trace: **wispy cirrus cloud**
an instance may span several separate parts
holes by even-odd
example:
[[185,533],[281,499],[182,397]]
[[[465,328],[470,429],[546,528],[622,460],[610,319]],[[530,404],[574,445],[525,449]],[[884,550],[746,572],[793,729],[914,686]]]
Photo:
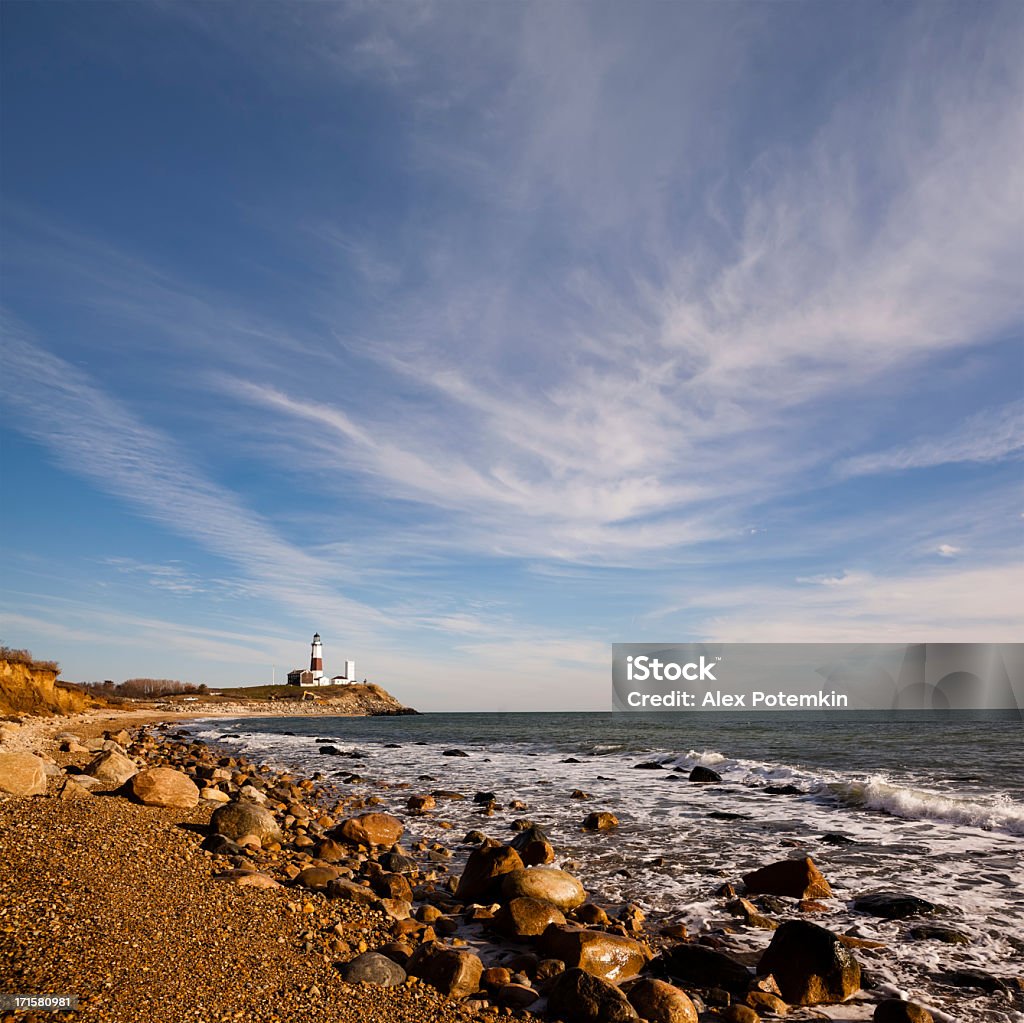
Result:
[[174,533],[182,535],[237,566],[257,589],[309,614],[316,609],[368,628],[386,621],[384,614],[341,595],[330,581],[321,562],[280,538],[263,519],[248,510],[235,494],[203,477],[176,442],[144,423],[72,365],[39,347],[20,325],[5,316],[3,323],[3,360],[8,383],[2,399],[17,414],[20,431],[48,446],[55,458],[72,473],[83,476]]
[[960,463],[992,463],[1024,452],[1024,401],[1016,401],[1000,407],[981,411],[963,421],[956,430],[937,437],[921,438],[907,445],[857,456],[841,463],[837,469],[843,476],[852,476],[901,471]]

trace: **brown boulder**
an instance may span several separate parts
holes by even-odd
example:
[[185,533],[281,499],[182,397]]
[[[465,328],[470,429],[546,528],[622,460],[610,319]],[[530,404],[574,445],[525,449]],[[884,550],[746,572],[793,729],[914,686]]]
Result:
[[371,883],[375,892],[384,899],[391,899],[411,903],[413,899],[413,893],[409,882],[402,874],[384,872],[373,878]]
[[421,945],[408,962],[407,971],[413,975],[418,976],[444,994],[454,999],[462,998],[479,991],[484,966],[478,956],[467,951],[439,948],[429,945]]
[[105,751],[96,756],[85,769],[85,773],[95,778],[102,783],[106,790],[118,789],[138,772],[138,766],[129,758],[122,754],[115,751]]
[[537,899],[524,897],[513,899],[499,909],[494,918],[494,927],[509,937],[518,938],[536,937],[542,934],[550,924],[565,924],[565,918],[561,911],[549,902]]
[[770,944],[762,956],[757,968],[759,974],[773,974],[784,999],[792,1005],[808,1005],[842,1002],[860,988],[860,966],[853,954],[833,932],[804,920],[790,920],[783,923],[775,932]]
[[46,780],[47,776],[44,760],[28,752],[0,753],[0,791],[17,796],[45,795],[46,790]]
[[282,836],[276,820],[272,812],[264,807],[255,803],[244,801],[237,801],[217,807],[211,818],[211,830],[235,841],[239,841],[247,836],[254,836],[261,841],[282,841]]
[[743,880],[749,894],[768,894],[803,899],[832,898],[832,891],[827,881],[810,858],[779,861],[744,875]]
[[698,1023],[698,1014],[696,1008],[687,994],[680,989],[666,982],[650,978],[644,978],[630,989],[628,998],[638,1015],[650,1023]]
[[548,1011],[568,1023],[629,1023],[638,1019],[637,1013],[625,996],[616,986],[579,969],[570,969],[558,976],[554,981],[548,993]]
[[130,780],[131,791],[135,798],[145,805],[158,807],[189,808],[197,806],[199,801],[199,789],[187,775],[180,771],[171,768],[160,767],[143,770],[135,774]]
[[369,847],[380,846],[391,846],[399,842],[405,829],[398,819],[385,813],[371,812],[345,820],[337,830],[337,836],[350,843]]
[[370,888],[344,878],[337,878],[327,883],[326,893],[329,898],[356,902],[365,905],[375,905],[379,902],[376,893]]
[[549,902],[564,912],[571,910],[583,904],[586,900],[586,893],[580,881],[566,872],[555,868],[545,867],[530,867],[511,871],[502,878],[501,892],[504,899],[509,900],[520,897],[536,898]]
[[462,873],[455,895],[458,900],[465,902],[479,901],[492,893],[503,876],[524,867],[518,852],[508,846],[498,845],[496,846],[480,846],[472,852]]
[[569,925],[552,924],[544,932],[539,941],[539,948],[545,956],[560,960],[569,968],[578,968],[607,981],[615,983],[638,975],[647,963],[646,949],[639,942],[627,937]]
[[328,884],[338,877],[338,869],[333,867],[311,866],[300,871],[294,880],[297,886],[313,890],[326,890]]
[[413,812],[425,812],[436,808],[436,798],[432,795],[412,795],[407,802],[407,808]]

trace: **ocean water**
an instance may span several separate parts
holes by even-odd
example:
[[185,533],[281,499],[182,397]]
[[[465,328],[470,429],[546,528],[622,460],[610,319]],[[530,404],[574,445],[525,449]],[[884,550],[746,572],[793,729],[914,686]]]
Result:
[[[381,718],[250,718],[196,722],[188,729],[197,737],[273,765],[310,773],[322,771],[343,790],[381,796],[387,809],[405,820],[409,834],[454,844],[472,827],[508,841],[513,819],[527,817],[547,830],[560,862],[570,862],[597,902],[636,902],[653,922],[685,922],[692,933],[735,925],[713,894],[717,886],[765,863],[803,853],[813,856],[836,894],[821,924],[888,944],[884,950],[857,953],[876,990],[924,1002],[940,1021],[1024,1021],[1008,996],[950,987],[935,978],[943,971],[975,969],[1008,979],[1024,971],[1024,728],[1016,715],[746,714],[536,714],[437,714]],[[851,910],[856,895],[880,889],[909,892],[941,905],[948,911],[933,919],[884,921]],[[404,813],[409,793],[444,789],[466,793],[465,801],[444,801],[427,817]],[[907,938],[907,931],[921,922],[953,927],[970,940],[965,946]],[[500,803],[521,799],[530,809],[484,817],[470,799],[476,791],[494,791]],[[793,1018],[869,1019],[871,1006],[857,1003],[793,1013]],[[611,834],[584,834],[579,826],[587,813],[598,808],[615,812],[621,827]],[[766,947],[771,933],[738,927],[740,947],[751,951]],[[693,785],[685,776],[698,763],[720,773],[723,784]],[[359,760],[318,755],[319,739],[363,755]],[[768,794],[772,785],[796,785],[799,795]],[[341,780],[353,772],[367,779],[354,787]],[[575,788],[592,794],[586,802],[569,799]],[[848,840],[839,845],[821,840],[837,833]],[[636,764],[653,762],[660,769],[637,769]],[[444,756],[458,748],[468,757]]]

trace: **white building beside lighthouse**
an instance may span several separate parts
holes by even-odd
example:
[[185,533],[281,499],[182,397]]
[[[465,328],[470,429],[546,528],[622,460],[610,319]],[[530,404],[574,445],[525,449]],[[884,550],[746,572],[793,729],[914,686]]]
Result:
[[326,676],[323,669],[323,650],[322,641],[319,633],[315,633],[311,643],[310,665],[308,669],[294,669],[287,674],[287,684],[304,687],[310,687],[340,685],[347,685],[356,681],[355,674],[355,661],[346,659],[344,674],[331,677]]

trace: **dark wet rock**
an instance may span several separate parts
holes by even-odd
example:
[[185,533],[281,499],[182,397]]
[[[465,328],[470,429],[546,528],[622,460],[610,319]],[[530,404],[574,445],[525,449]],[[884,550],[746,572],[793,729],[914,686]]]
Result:
[[652,762],[648,761],[633,765],[633,769],[644,770],[661,770],[665,769],[665,765],[657,762]]
[[415,861],[408,857],[396,852],[389,852],[380,856],[378,861],[383,869],[388,872],[401,874],[414,873],[417,869],[417,865]]
[[803,791],[796,786],[788,783],[783,785],[769,785],[764,787],[763,791],[768,794],[783,795],[804,795]]
[[511,843],[512,847],[519,852],[525,866],[543,865],[554,862],[555,858],[555,851],[546,834],[542,829],[536,826],[531,826],[518,834]]
[[659,963],[668,974],[683,984],[707,988],[719,987],[729,990],[745,990],[751,978],[748,968],[728,955],[700,944],[680,944],[664,951],[660,957]]
[[575,757],[570,757],[560,761],[560,763],[569,764],[578,764],[582,762]]
[[875,1023],[933,1023],[933,1017],[930,1011],[919,1004],[898,999],[887,999],[877,1004],[872,1018]]
[[448,757],[460,757],[464,758],[469,757],[469,754],[459,749],[451,749],[449,750],[443,751],[442,755]]
[[569,969],[557,977],[552,983],[548,993],[548,1012],[569,1023],[624,1023],[638,1019],[637,1014],[624,995],[617,987],[580,969]]
[[341,756],[343,755],[341,750],[332,745],[320,745],[317,752],[322,755]]
[[467,844],[476,845],[488,840],[488,836],[484,833],[474,829],[467,833],[463,839],[461,844]]
[[961,988],[975,988],[990,993],[1004,992],[1009,990],[1008,985],[1000,979],[988,973],[978,970],[957,970],[935,974],[936,978],[941,982],[950,986]]
[[706,815],[708,818],[717,820],[730,821],[746,819],[750,819],[752,815],[743,813],[723,811],[715,810]]
[[822,835],[820,840],[825,844],[836,846],[855,844],[855,840],[843,834],[834,832]]
[[800,859],[782,860],[742,876],[747,892],[754,894],[760,893],[802,899],[832,898],[832,892],[828,882],[808,856]]
[[854,899],[852,909],[885,919],[901,919],[914,916],[930,916],[943,912],[942,907],[910,894],[890,891],[880,891],[859,896]]
[[792,1005],[811,1005],[843,1001],[861,987],[861,967],[852,953],[833,932],[804,920],[789,920],[782,924],[774,934],[772,941],[758,963],[757,973],[774,975],[782,997]]
[[908,929],[908,937],[915,941],[930,940],[942,942],[949,944],[967,945],[972,942],[969,936],[953,928],[935,925],[918,925]]
[[688,781],[696,783],[717,783],[722,781],[721,775],[712,769],[699,765],[693,767],[688,776]]
[[497,798],[495,792],[477,792],[473,797],[473,802],[476,804],[480,804],[485,805],[496,802]]
[[495,893],[503,877],[514,871],[522,870],[523,862],[517,851],[509,846],[497,845],[483,845],[472,851],[462,874],[454,896],[465,903],[479,901]]

